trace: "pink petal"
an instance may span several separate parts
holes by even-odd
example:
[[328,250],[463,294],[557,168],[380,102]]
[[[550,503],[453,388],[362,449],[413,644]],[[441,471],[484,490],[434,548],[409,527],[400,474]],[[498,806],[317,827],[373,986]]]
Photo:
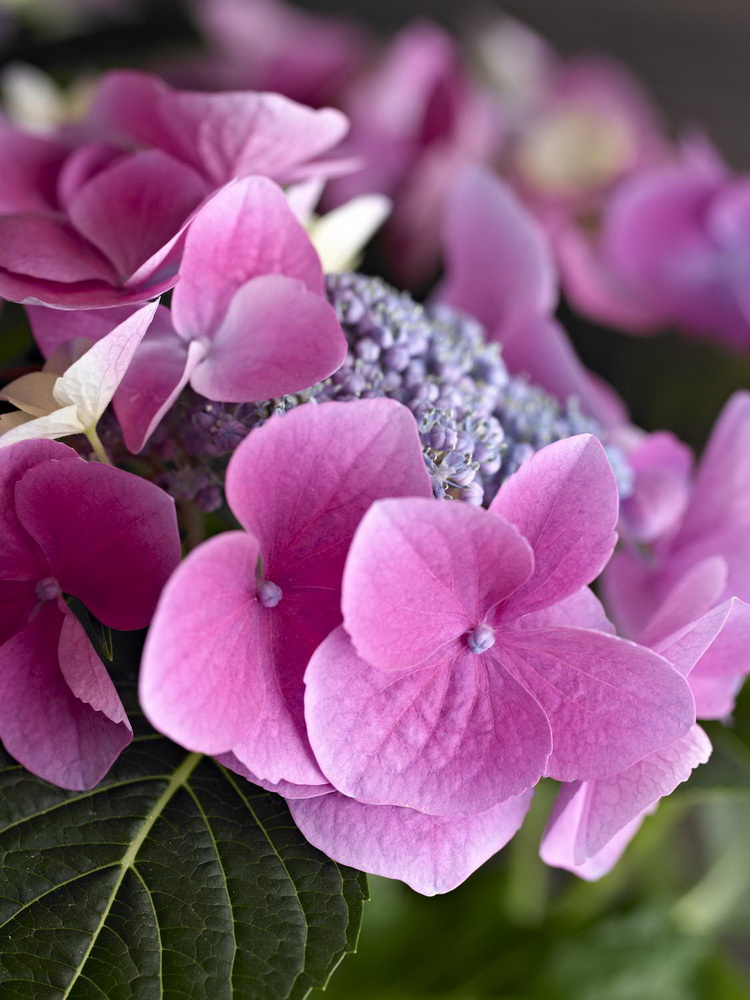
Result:
[[531,801],[531,792],[509,800],[485,812],[468,816],[431,816],[406,808],[366,805],[336,793],[288,803],[295,821],[306,838],[315,846],[340,863],[354,866],[373,874],[402,880],[425,896],[451,891],[505,845],[520,828]]
[[221,326],[233,298],[241,286],[260,275],[279,274],[298,279],[312,292],[323,295],[323,274],[319,259],[306,233],[294,216],[281,189],[266,178],[252,177],[229,185],[212,198],[198,214],[188,230],[180,272],[180,280],[173,297],[173,317],[176,329],[186,338],[211,338]]
[[101,171],[112,165],[115,161],[126,158],[129,154],[119,146],[100,142],[90,142],[78,147],[67,158],[60,173],[57,184],[57,193],[61,205],[66,208],[79,189]]
[[506,481],[490,506],[490,511],[511,522],[529,542],[534,553],[534,575],[512,597],[502,612],[505,619],[549,606],[572,594],[595,579],[609,560],[617,538],[614,528],[618,518],[618,493],[613,473],[601,443],[591,435],[579,435],[549,445],[536,454]]
[[260,551],[256,539],[238,531],[219,535],[198,547],[181,563],[164,590],[146,642],[140,671],[140,701],[151,723],[170,738],[192,750],[212,754],[228,752],[247,733],[261,712],[265,695],[261,659],[264,654],[258,620],[265,610],[257,600],[255,580]]
[[16,486],[28,471],[44,463],[73,461],[77,463],[82,461],[74,450],[58,442],[43,440],[32,440],[18,443],[3,449],[0,459],[0,537],[2,541],[0,551],[0,580],[37,580],[49,575],[45,557],[19,517],[16,508]]
[[0,174],[0,214],[43,211],[56,208],[55,187],[58,173],[69,151],[66,145],[54,139],[30,134],[0,122],[0,142],[3,152],[3,168]]
[[308,785],[303,785],[283,780],[276,782],[271,782],[260,778],[248,769],[232,752],[217,755],[216,760],[225,767],[244,777],[252,783],[276,794],[281,795],[287,799],[301,799],[310,798],[327,794],[333,791],[333,787],[329,783]]
[[[38,574],[33,574],[30,579],[8,580],[0,578],[0,645],[22,630],[30,620],[39,601],[35,592],[35,586],[40,578]],[[0,573],[8,572],[10,568],[3,565],[0,569]],[[23,575],[23,570],[18,569],[18,576]],[[6,562],[3,553],[3,564]]]
[[603,574],[602,587],[604,602],[621,635],[634,637],[638,635],[661,604],[664,596],[662,582],[647,559],[625,549],[615,551]]
[[[301,407],[281,416],[275,416],[243,441],[230,461],[225,482],[229,505],[243,526],[260,540],[265,576],[286,590],[291,587],[333,591],[337,600],[344,563],[356,526],[372,502],[385,496],[433,495],[414,418],[409,410],[393,400],[376,399]],[[328,630],[341,623],[338,612]],[[257,489],[261,470],[263,489]]]
[[101,171],[79,189],[71,200],[68,209],[71,221],[111,262],[122,279],[126,279],[173,238],[193,210],[200,204],[207,192],[204,182],[191,169],[156,150],[134,154]]
[[344,114],[332,109],[312,110],[276,94],[233,92],[212,94],[174,91],[157,78],[141,73],[120,71],[108,74],[100,85],[92,111],[94,119],[141,143],[161,149],[195,168],[217,185],[251,174],[265,175],[284,182],[314,171],[316,157],[338,144],[349,127]]
[[504,183],[487,169],[472,166],[463,173],[448,196],[445,213],[444,240],[447,277],[439,292],[439,299],[478,318],[492,334],[524,318],[536,317],[551,312],[557,301],[557,281],[551,251],[538,224]]
[[676,670],[654,652],[614,636],[584,629],[558,628],[504,632],[494,649],[496,657],[524,684],[542,706],[550,721],[554,746],[546,774],[562,781],[584,780],[618,772],[684,735],[695,721],[695,707],[689,687]]
[[[135,312],[138,307],[131,305],[100,309],[60,310],[37,305],[26,306],[35,341],[45,358],[50,356],[60,346],[76,339],[100,340]],[[160,307],[157,314],[167,312],[164,307]]]
[[60,635],[58,650],[61,673],[72,693],[83,703],[102,713],[115,724],[123,724],[128,732],[132,732],[126,713],[115,687],[105,667],[97,654],[80,622],[71,612],[66,609]]
[[750,671],[750,608],[743,602],[733,597],[713,613],[721,623],[721,627],[713,641],[698,660],[690,674],[689,682],[695,696],[697,716],[703,719],[723,718],[733,710],[735,697],[745,677]]
[[[110,284],[116,284],[116,274],[107,260],[71,226],[53,216],[27,214],[0,217],[0,268],[14,275],[54,283],[104,282]],[[0,282],[0,293],[9,297]]]
[[191,376],[191,384],[196,391],[210,399],[226,402],[244,402],[284,396],[305,389],[326,378],[340,367],[346,355],[347,344],[334,310],[322,297],[307,290],[300,281],[277,274],[270,274],[252,280],[241,286],[232,299],[222,323],[216,332],[208,354]]
[[360,656],[374,666],[384,670],[401,670],[419,665],[435,653],[442,656],[441,647],[484,622],[493,607],[518,589],[531,576],[533,561],[528,545],[510,524],[468,504],[440,503],[430,500],[417,498],[380,501],[365,515],[352,543],[344,576],[342,603],[345,625]]
[[547,723],[536,701],[502,669],[490,652],[477,656],[468,649],[448,651],[437,666],[396,673],[377,670],[359,658],[345,630],[339,627],[316,649],[305,674],[305,714],[311,746],[324,773],[337,790],[361,801],[379,805],[401,805],[438,815],[481,812],[532,786],[543,772],[551,747]]
[[44,462],[27,471],[16,487],[16,507],[21,522],[46,555],[51,572],[64,592],[78,597],[95,616],[112,628],[130,630],[144,627],[150,622],[160,591],[180,559],[180,545],[173,499],[153,484],[127,472],[96,462]]
[[632,495],[623,502],[621,512],[626,536],[637,541],[652,542],[675,530],[683,519],[690,498],[692,463],[692,451],[673,435],[666,432],[658,432],[650,435],[633,450],[628,450],[628,462],[634,473],[634,487]]
[[[568,850],[574,865],[580,865],[599,854],[607,844],[630,824],[690,777],[693,769],[708,760],[712,747],[704,731],[697,725],[678,741],[648,756],[620,773],[596,780],[564,786],[552,815],[545,837],[545,843],[550,839],[550,849],[560,851],[561,841],[568,840]],[[557,840],[556,848],[551,845]]]
[[525,629],[537,629],[552,626],[574,627],[590,629],[616,635],[616,629],[607,617],[604,607],[588,586],[582,588],[558,603],[523,616],[514,623],[514,627]]
[[[42,608],[25,630],[0,647],[0,735],[6,748],[21,764],[40,777],[66,788],[85,789],[97,784],[132,737],[130,727],[112,697],[104,665],[94,663],[93,650],[84,652],[85,659],[77,659],[82,653],[74,625],[69,625],[65,639],[60,633],[67,618],[53,601]],[[71,690],[70,680],[77,690]]]
[[672,588],[637,637],[639,644],[654,647],[686,628],[693,625],[697,619],[706,614],[720,599],[726,587],[727,569],[725,561],[718,557],[710,557],[693,566]]
[[129,450],[136,454],[142,450],[153,432],[176,400],[205,355],[204,346],[197,342],[188,343],[178,336],[170,323],[158,329],[149,331],[138,349],[114,398],[114,410],[122,429],[125,443]]
[[505,325],[500,332],[494,330],[494,338],[501,341],[503,358],[511,373],[524,374],[563,403],[573,396],[581,403],[584,411],[593,416],[605,427],[615,427],[626,421],[627,415],[624,405],[611,388],[605,387],[585,368],[576,354],[566,332],[556,320],[548,317],[531,315],[514,324]]

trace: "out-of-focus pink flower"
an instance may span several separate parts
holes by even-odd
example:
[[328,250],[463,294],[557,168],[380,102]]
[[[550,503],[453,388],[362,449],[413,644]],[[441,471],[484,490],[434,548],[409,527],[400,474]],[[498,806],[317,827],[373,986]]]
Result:
[[[336,371],[346,355],[346,341],[334,311],[325,299],[323,271],[317,254],[302,226],[296,220],[281,189],[265,177],[249,177],[229,185],[212,198],[193,219],[187,238],[171,312],[159,308],[152,326],[136,352],[113,402],[128,448],[139,451],[187,383],[207,398],[223,402],[245,402],[286,395],[308,387]],[[51,310],[31,308],[30,313],[36,336],[45,355],[75,337],[99,338],[121,318],[121,310],[83,312],[67,317],[63,324]]]
[[308,106],[319,107],[337,100],[358,71],[363,68],[370,49],[370,40],[362,27],[350,20],[310,14],[280,0],[193,0],[192,8],[209,50],[208,56],[195,67],[199,84],[215,89],[249,89],[279,93]]
[[408,410],[392,400],[369,400],[306,406],[272,419],[241,443],[230,462],[226,481],[227,501],[245,531],[225,533],[196,549],[182,564],[166,588],[148,637],[141,674],[141,702],[154,725],[187,747],[222,756],[226,763],[288,794],[319,794],[330,788],[309,747],[303,716],[303,672],[314,649],[340,622],[340,581],[349,544],[361,517],[374,500],[387,496],[432,495],[414,418]]
[[148,74],[117,72],[104,76],[94,100],[82,144],[29,135],[2,125],[3,144],[11,150],[9,169],[0,180],[0,295],[14,301],[41,303],[59,308],[89,309],[144,301],[174,286],[185,232],[198,207],[220,186],[236,177],[253,173],[286,183],[299,178],[322,178],[347,167],[340,159],[325,161],[324,154],[341,139],[349,126],[343,114],[332,109],[313,111],[277,95],[248,92],[206,95],[175,91]]
[[440,220],[445,196],[454,178],[468,163],[488,160],[496,153],[503,129],[495,106],[469,75],[453,38],[430,22],[419,22],[403,30],[371,73],[363,78],[344,96],[343,105],[352,122],[352,132],[345,149],[363,160],[363,168],[334,182],[330,197],[335,205],[363,193],[383,193],[394,201],[394,213],[384,232],[391,269],[402,284],[414,287],[429,277],[437,262]]
[[210,93],[175,90],[153,75],[132,71],[115,71],[104,76],[92,103],[90,121],[100,132],[119,142],[132,143],[161,151],[197,172],[215,187],[251,174],[266,176],[282,184],[311,177],[325,177],[349,167],[341,161],[322,158],[346,136],[349,124],[345,114],[332,108],[315,110],[290,100],[279,94],[247,91]]
[[[647,814],[654,810],[660,798],[671,793],[679,783],[686,781],[694,768],[707,761],[712,747],[703,729],[697,725],[675,743],[649,755],[621,773],[591,781],[570,783],[562,787],[542,843],[542,858],[551,865],[565,868],[586,879],[598,879],[612,868]],[[725,587],[726,567],[721,559],[708,559],[697,565],[678,582],[638,636],[638,641],[655,649],[686,677],[695,697],[697,718],[715,718],[732,710],[734,696],[743,677],[750,672],[750,606],[735,598],[714,607]]]
[[619,321],[622,304],[633,303],[644,315],[644,322],[636,326],[635,332],[646,332],[675,326],[684,332],[720,341],[737,350],[750,350],[750,178],[733,175],[714,153],[694,145],[687,149],[680,162],[636,173],[615,191],[604,211],[592,251],[597,257],[598,273],[580,273],[588,281],[594,295],[585,307],[596,318]]
[[685,448],[668,435],[647,439],[630,454],[636,474],[634,496],[624,505],[623,544],[605,570],[603,581],[606,605],[624,635],[637,635],[662,601],[686,572],[706,558],[721,557],[727,565],[726,587],[719,599],[738,597],[750,603],[750,394],[741,391],[732,397],[720,415],[694,477],[690,480],[690,460]]
[[32,772],[66,788],[88,788],[97,783],[132,736],[127,717],[109,675],[64,599],[66,594],[78,598],[103,623],[117,629],[139,629],[149,624],[161,589],[180,558],[180,545],[173,500],[151,483],[120,470],[97,463],[87,463],[63,444],[40,440],[15,443],[0,454],[0,518],[2,522],[0,549],[0,735],[7,750]]
[[478,318],[491,338],[502,345],[503,358],[512,374],[524,374],[562,401],[576,396],[585,411],[609,428],[625,421],[624,407],[613,391],[581,364],[565,332],[553,316],[558,297],[557,272],[550,244],[536,221],[504,182],[482,167],[467,168],[454,183],[447,199],[443,231],[446,276],[437,293],[437,299]]

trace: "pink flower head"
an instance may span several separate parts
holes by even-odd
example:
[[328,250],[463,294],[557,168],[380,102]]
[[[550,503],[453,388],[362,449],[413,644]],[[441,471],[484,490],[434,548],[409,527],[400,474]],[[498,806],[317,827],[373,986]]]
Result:
[[314,649],[341,621],[340,604],[341,575],[348,546],[361,517],[372,501],[385,496],[432,495],[414,418],[400,403],[381,399],[305,406],[272,419],[242,442],[229,463],[226,482],[227,501],[244,530],[219,535],[193,552],[179,568],[165,590],[148,637],[141,675],[141,701],[154,725],[185,746],[211,754],[232,754],[226,762],[265,783],[299,794],[319,793],[328,787],[309,746],[304,727],[302,674]]
[[[9,192],[12,181],[0,182],[0,195],[8,196],[0,220],[0,295],[12,301],[37,302],[68,309],[100,307],[145,301],[174,285],[180,235],[192,213],[210,191],[209,186],[193,169],[155,149],[127,155],[115,147],[93,142],[75,149],[63,161],[54,155],[41,169]],[[14,147],[49,141],[15,133]]]
[[346,149],[362,159],[364,167],[333,184],[333,202],[338,205],[362,193],[382,192],[394,201],[394,212],[384,233],[390,255],[389,259],[401,283],[410,286],[421,284],[435,268],[443,201],[453,180],[468,163],[491,159],[499,142],[500,124],[490,100],[470,78],[455,42],[444,30],[429,22],[418,22],[401,31],[373,72],[353,87],[345,108],[352,121],[352,133]]
[[160,591],[181,555],[173,501],[154,485],[118,469],[84,461],[65,445],[47,441],[26,441],[8,447],[0,455],[0,517],[3,521],[0,548],[0,735],[7,750],[32,772],[65,788],[88,788],[97,783],[133,735],[115,688],[77,618],[69,610],[63,595],[75,596],[103,623],[121,631],[148,626]]
[[[586,879],[596,879],[610,871],[648,813],[653,812],[660,798],[671,793],[679,783],[686,781],[694,768],[707,761],[712,747],[702,727],[695,725],[688,733],[670,745],[648,755],[620,773],[588,781],[567,784],[561,789],[542,844],[542,858],[553,866],[565,868]],[[734,598],[714,607],[725,586],[726,568],[722,560],[708,558],[694,567],[677,583],[638,637],[640,642],[658,651],[686,678],[695,697],[697,718],[715,718],[726,714],[732,709],[734,696],[743,676],[750,672],[750,605]]]
[[489,338],[502,344],[503,358],[512,374],[525,374],[562,402],[575,395],[585,409],[607,427],[624,421],[624,408],[613,392],[582,366],[565,332],[553,317],[558,298],[557,273],[550,246],[542,230],[505,183],[481,167],[467,168],[454,184],[447,199],[443,231],[446,277],[438,292],[437,299],[476,317],[486,328]]
[[617,496],[613,475],[599,441],[585,434],[545,447],[504,484],[488,512],[467,505],[414,498],[384,500],[373,505],[358,528],[345,567],[342,596],[344,623],[318,647],[306,671],[305,714],[310,742],[322,772],[340,793],[364,803],[412,808],[431,815],[450,816],[482,813],[531,787],[544,774],[568,781],[614,773],[683,735],[694,721],[693,699],[683,679],[659,655],[597,629],[608,626],[597,602],[586,586],[604,566],[614,546]]
[[[137,453],[188,382],[199,394],[220,402],[247,402],[279,396],[306,388],[336,371],[346,355],[346,342],[335,313],[324,297],[324,278],[319,258],[302,226],[297,222],[282,191],[267,178],[253,177],[234,182],[215,195],[198,213],[188,232],[177,286],[173,295],[171,312],[160,308],[113,401],[128,448]],[[50,354],[60,343],[76,337],[101,338],[123,315],[118,309],[78,314],[62,321],[50,310],[30,309],[36,336],[44,353]]]
[[344,114],[331,108],[313,110],[277,94],[251,92],[204,93],[174,90],[156,76],[132,71],[115,71],[104,76],[94,100],[90,117],[97,127],[118,140],[161,151],[172,159],[193,169],[215,188],[235,178],[253,174],[267,176],[281,184],[312,177],[327,177],[342,166],[322,159],[347,134],[348,122]]
[[726,586],[717,601],[735,596],[750,603],[750,393],[738,392],[729,400],[719,417],[702,458],[692,479],[690,457],[683,445],[666,435],[657,443],[649,438],[630,455],[636,472],[634,496],[627,504],[649,505],[647,531],[625,518],[624,531],[634,531],[606,568],[603,580],[607,605],[623,634],[636,635],[685,573],[706,558],[721,557],[727,566]]
[[195,15],[210,48],[208,62],[201,77],[224,87],[237,87],[278,93],[312,107],[320,107],[338,97],[364,63],[369,46],[365,32],[356,24],[345,19],[314,15],[279,0],[193,0]]
[[646,331],[674,325],[687,333],[716,339],[738,350],[750,349],[750,297],[747,290],[750,279],[750,178],[734,176],[712,151],[690,147],[680,162],[639,172],[618,188],[605,209],[597,248],[603,273],[620,298],[634,301],[649,319],[642,327]]

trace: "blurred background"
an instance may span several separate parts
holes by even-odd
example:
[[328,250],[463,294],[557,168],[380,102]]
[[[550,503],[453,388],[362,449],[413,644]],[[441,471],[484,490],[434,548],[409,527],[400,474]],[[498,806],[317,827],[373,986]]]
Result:
[[[708,724],[715,756],[651,816],[613,873],[591,885],[543,866],[536,852],[554,790],[542,788],[528,822],[508,848],[450,896],[424,900],[399,884],[374,878],[358,955],[346,961],[327,991],[332,1000],[674,1000],[750,1000],[750,690],[745,691],[728,728]],[[698,123],[736,169],[750,169],[750,1],[734,0],[509,0],[501,8],[540,32],[564,55],[600,52],[620,59],[634,72],[662,110],[671,132]],[[177,0],[145,2],[0,0],[2,65],[20,61],[43,69],[65,84],[83,72],[119,65],[166,65],[200,44],[185,6]],[[613,382],[630,402],[635,419],[646,428],[668,427],[699,448],[720,406],[733,389],[750,386],[750,362],[711,345],[670,336],[641,339],[602,331],[562,306],[562,316],[586,362]],[[427,4],[411,0],[304,0],[309,11],[359,18],[385,35],[416,17],[434,18],[461,34],[472,15],[487,15],[496,9],[440,0]],[[10,309],[5,320],[11,330],[20,312]]]

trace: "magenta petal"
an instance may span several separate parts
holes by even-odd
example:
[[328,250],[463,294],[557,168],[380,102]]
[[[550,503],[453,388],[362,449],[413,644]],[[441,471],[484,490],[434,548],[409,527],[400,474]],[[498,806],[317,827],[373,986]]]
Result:
[[450,658],[436,666],[399,673],[379,671],[360,659],[344,629],[338,628],[321,644],[311,659],[305,675],[305,715],[312,749],[326,777],[339,791],[361,801],[381,805],[399,805],[441,815],[481,812],[532,786],[543,773],[551,745],[545,715],[531,695],[498,665],[490,653],[475,655],[469,650],[445,654]]
[[[101,339],[136,312],[137,306],[116,306],[111,308],[63,310],[36,305],[26,307],[34,338],[44,357],[48,357],[58,348],[64,344],[79,338],[94,341]],[[159,307],[151,328],[157,323],[159,313],[168,312],[163,307]]]
[[652,651],[616,637],[582,629],[550,628],[505,632],[493,651],[501,662],[522,681],[544,709],[552,727],[553,747],[546,774],[561,781],[582,780],[620,772],[648,754],[677,740],[687,732],[695,721],[694,701],[687,683],[666,661]]
[[[726,587],[727,571],[726,562],[720,557],[710,557],[698,563],[685,573],[672,588],[637,636],[639,644],[655,648],[660,643],[689,626],[715,606],[720,599]],[[686,675],[687,670],[681,672]]]
[[94,244],[111,261],[121,278],[127,278],[174,237],[188,216],[200,203],[207,192],[204,182],[191,169],[156,150],[139,152],[119,161],[96,175],[76,192],[68,207],[69,215],[76,228]]
[[451,817],[427,815],[408,808],[366,805],[336,793],[287,803],[295,821],[306,838],[315,846],[340,863],[353,866],[373,874],[402,880],[424,896],[447,892],[459,885],[482,864],[506,845],[520,827],[531,803],[531,791],[478,814]]
[[12,580],[37,579],[48,574],[47,563],[36,542],[26,529],[16,510],[16,486],[28,471],[43,463],[82,462],[80,458],[73,449],[59,442],[43,440],[28,440],[11,445],[3,449],[0,463],[0,580]]
[[536,454],[505,482],[490,506],[490,511],[511,522],[529,542],[534,553],[534,573],[530,580],[514,594],[502,612],[505,618],[546,607],[572,594],[595,579],[609,560],[617,538],[614,530],[618,515],[618,498],[616,482],[604,449],[598,439],[590,435],[579,435],[547,446]]
[[[29,214],[0,217],[0,268],[21,277],[59,283],[72,283],[97,281],[116,284],[116,274],[107,260],[71,226],[51,215]],[[8,294],[0,284],[0,293]]]
[[56,207],[55,187],[58,174],[69,151],[66,145],[51,138],[34,135],[10,126],[0,119],[0,143],[3,153],[3,168],[0,174],[0,215],[21,212],[45,211]]
[[251,177],[229,185],[217,193],[198,213],[188,230],[178,284],[173,297],[173,316],[176,329],[186,338],[211,338],[218,330],[237,291],[250,280],[264,274],[279,274],[298,279],[312,292],[323,295],[323,274],[319,258],[307,235],[290,208],[281,189],[265,177]]
[[16,507],[21,522],[43,551],[53,574],[63,591],[79,598],[96,617],[112,628],[130,630],[144,627],[150,622],[159,594],[180,557],[180,544],[173,499],[154,484],[119,469],[97,463],[67,462],[46,462],[30,469],[16,486]]
[[[694,768],[707,761],[711,752],[711,745],[704,731],[697,725],[678,741],[648,756],[620,773],[592,781],[574,784],[563,788],[544,838],[559,841],[564,837],[570,841],[572,864],[580,865],[599,854],[610,841],[647,810],[689,778]],[[561,831],[567,827],[567,838]],[[574,813],[576,821],[570,822]],[[559,824],[560,832],[554,829]]]
[[257,541],[242,532],[229,532],[215,537],[192,552],[179,566],[166,586],[146,641],[140,675],[140,700],[147,715],[154,726],[175,741],[195,751],[217,754],[229,751],[251,729],[263,706],[264,686],[261,659],[263,653],[258,625],[263,608],[256,599],[256,572],[260,553]]
[[73,614],[66,608],[59,641],[58,652],[61,673],[72,693],[83,703],[102,713],[115,724],[122,724],[132,734],[125,710],[109,674],[93,647],[81,624]]
[[[264,560],[264,576],[281,586],[327,591],[337,602],[344,563],[355,528],[372,502],[384,496],[432,496],[431,482],[423,458],[416,422],[410,410],[393,400],[375,399],[301,407],[281,416],[274,416],[242,442],[229,463],[226,480],[227,499],[238,521],[259,540]],[[328,630],[341,623],[338,613]]]
[[140,452],[164,416],[176,400],[205,354],[205,348],[198,342],[188,343],[177,335],[169,323],[169,327],[151,328],[143,339],[113,400],[114,410],[122,429],[125,443],[132,453]]
[[208,93],[174,91],[157,78],[143,73],[119,71],[108,74],[102,82],[94,103],[94,116],[101,125],[107,125],[142,143],[160,148],[191,165],[218,185],[247,174],[268,175],[283,183],[305,172],[299,168],[338,143],[347,131],[348,123],[344,115],[332,109],[313,110],[279,95],[248,92]]
[[35,585],[39,579],[38,574],[33,574],[30,579],[22,580],[5,580],[0,577],[0,645],[8,640],[25,627],[39,602],[35,592]]
[[533,559],[528,545],[511,524],[467,504],[441,503],[419,498],[380,501],[366,514],[354,538],[345,569],[342,600],[345,625],[360,656],[379,669],[400,670],[420,664],[447,643],[484,622],[493,607],[518,589],[532,575]]
[[538,316],[553,310],[557,297],[557,282],[551,251],[538,224],[502,181],[485,168],[471,167],[463,173],[448,197],[445,216],[444,237],[447,278],[439,293],[440,300],[477,317],[490,332],[524,317]]
[[300,391],[326,378],[339,368],[346,356],[347,344],[334,310],[322,297],[307,290],[300,281],[277,274],[270,274],[250,280],[237,291],[219,328],[215,333],[208,354],[192,374],[191,383],[196,391],[210,399],[226,402],[247,402],[282,396]]
[[[67,618],[53,601],[42,608],[25,630],[0,647],[0,736],[8,752],[33,773],[64,788],[81,789],[94,787],[132,737],[130,728],[109,689],[109,679],[101,662],[96,667],[92,648],[84,650],[74,626],[69,626],[64,640],[60,633]],[[71,680],[83,697],[78,697],[70,685]]]

